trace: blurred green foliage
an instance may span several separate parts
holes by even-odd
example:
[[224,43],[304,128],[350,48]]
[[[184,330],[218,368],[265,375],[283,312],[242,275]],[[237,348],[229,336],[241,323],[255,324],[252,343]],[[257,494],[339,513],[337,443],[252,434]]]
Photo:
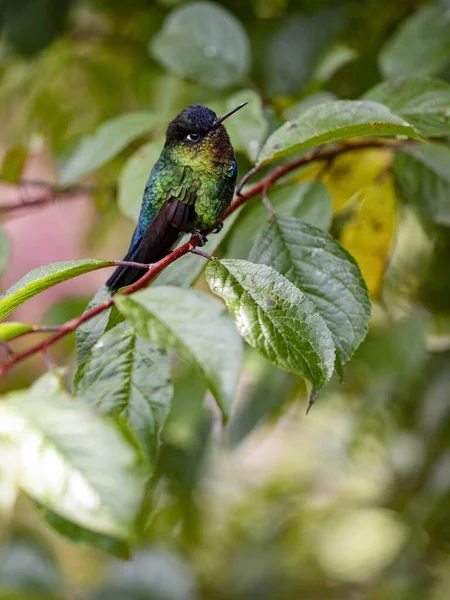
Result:
[[[441,600],[450,597],[450,239],[450,162],[449,158],[450,4],[445,1],[314,0],[226,0],[220,3],[161,0],[0,0],[0,105],[4,182],[18,182],[25,158],[36,139],[43,140],[58,167],[62,187],[87,176],[95,186],[96,221],[85,230],[92,248],[101,247],[105,234],[113,238],[118,257],[127,242],[122,233],[127,219],[136,220],[143,184],[161,146],[166,122],[189,103],[200,102],[221,111],[249,99],[252,105],[229,125],[241,175],[252,166],[266,137],[288,120],[331,100],[361,98],[382,103],[425,136],[440,137],[439,143],[409,147],[394,155],[385,149],[351,153],[295,173],[269,191],[276,213],[334,233],[358,261],[372,296],[373,314],[368,335],[344,369],[342,385],[334,375],[308,417],[303,416],[309,390],[301,377],[278,369],[247,346],[237,393],[225,428],[204,378],[227,415],[239,361],[239,347],[215,306],[206,302],[200,314],[193,303],[188,321],[165,301],[163,285],[177,285],[179,297],[193,298],[189,287],[206,288],[200,257],[186,256],[165,272],[152,288],[162,297],[151,326],[139,313],[150,298],[136,296],[123,303],[140,335],[130,332],[114,308],[77,331],[78,372],[73,389],[82,408],[75,408],[60,385],[74,374],[48,375],[0,404],[0,599],[173,600],[320,600]],[[210,241],[207,250],[222,257],[247,259],[258,232],[269,231],[264,208],[254,199]],[[56,325],[81,313],[80,299],[72,298],[54,306],[43,321]],[[28,470],[18,474],[7,426],[32,432],[21,448]],[[19,289],[20,300],[67,276],[59,269]],[[152,444],[143,455],[136,445],[141,418],[152,433]],[[298,258],[280,270],[292,281],[307,265]],[[218,357],[212,340],[219,327],[231,341]],[[173,385],[168,379],[168,357],[155,342],[189,351],[170,357]],[[0,271],[8,262],[6,237],[0,230]],[[351,324],[343,321],[335,336],[344,335],[352,354]],[[197,339],[208,309],[216,327]],[[9,484],[9,476],[18,478],[33,501]],[[146,492],[138,518],[133,519],[143,481]],[[172,312],[181,322],[172,332],[164,318]],[[62,349],[67,363],[73,361],[74,343]],[[89,270],[88,262],[68,264],[68,270]],[[81,505],[71,503],[71,485],[78,490]],[[150,370],[157,369],[153,387],[144,384]],[[220,360],[227,361],[219,380],[214,380]],[[12,308],[13,296],[0,301],[7,312]],[[97,412],[115,416],[115,428]],[[105,301],[105,290],[100,290],[93,303]],[[95,492],[104,500],[97,507]]]

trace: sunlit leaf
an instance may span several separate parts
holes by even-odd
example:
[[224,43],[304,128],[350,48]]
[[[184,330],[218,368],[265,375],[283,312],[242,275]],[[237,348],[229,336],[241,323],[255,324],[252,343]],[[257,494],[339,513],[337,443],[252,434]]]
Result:
[[151,170],[158,159],[163,146],[163,140],[158,140],[144,145],[129,158],[121,172],[119,180],[118,197],[118,204],[119,208],[124,215],[136,221],[138,220],[143,198],[144,189]]
[[450,12],[448,7],[442,6],[427,6],[412,14],[407,20],[402,23],[380,53],[379,63],[382,73],[387,77],[397,77],[439,75],[450,63]]
[[258,160],[259,164],[265,164],[289,154],[323,144],[354,137],[371,136],[392,136],[401,135],[414,138],[418,137],[413,127],[400,117],[391,113],[388,108],[378,103],[367,101],[349,101],[340,100],[316,105],[301,113],[299,117],[286,123],[272,134],[263,146]]
[[397,154],[394,163],[394,172],[402,192],[406,199],[413,202],[425,218],[439,224],[450,226],[450,148],[441,144],[424,144],[409,148]]
[[172,392],[167,354],[163,348],[137,335],[129,323],[121,323],[104,334],[95,344],[86,358],[78,368],[74,380],[74,393],[103,413],[124,420],[129,424],[146,451],[150,459],[154,459],[157,451],[159,433],[169,411]]
[[145,480],[140,457],[121,432],[113,423],[98,415],[87,405],[70,397],[62,388],[60,379],[55,373],[49,373],[37,381],[29,390],[9,394],[0,406],[0,434],[8,438],[19,456],[20,468],[17,473],[17,482],[22,489],[44,506],[66,519],[96,532],[127,540],[134,536],[134,523],[141,501]]
[[332,334],[336,350],[336,360],[342,365],[348,361],[367,333],[371,310],[367,289],[355,260],[328,234],[297,219],[277,217],[270,220],[266,226],[259,234],[249,256],[250,261],[269,265],[288,279],[312,301],[323,318]]
[[395,228],[396,220],[396,197],[393,183],[391,178],[385,176],[382,181],[376,182],[365,190],[360,206],[349,222],[345,225],[341,234],[341,242],[344,247],[356,260],[372,297],[377,297],[380,291]]
[[0,296],[0,319],[3,319],[20,305],[32,297],[53,286],[59,283],[106,266],[111,265],[111,261],[96,259],[81,259],[79,260],[53,263],[40,267],[31,271],[24,276],[19,281]]
[[228,259],[209,263],[206,270],[206,277],[212,291],[224,299],[235,320],[241,334],[247,342],[277,366],[303,376],[311,382],[315,393],[332,377],[334,367],[335,349],[331,333],[324,320],[308,297],[297,288],[288,280],[270,267],[245,261]]
[[450,84],[440,80],[427,78],[411,77],[405,79],[382,82],[365,94],[364,99],[379,102],[386,105],[396,114],[404,118],[413,125],[424,136],[444,136],[450,134]]
[[96,170],[122,151],[129,143],[154,129],[159,123],[160,115],[150,112],[138,112],[121,115],[100,125],[93,135],[83,139],[78,147],[63,168],[61,174],[61,185],[68,185]]
[[152,55],[174,74],[185,78],[194,79],[206,86],[214,88],[224,88],[240,81],[248,72],[250,61],[250,47],[247,35],[240,22],[229,12],[218,4],[207,2],[193,2],[173,10],[167,18],[160,32],[151,40]]
[[225,417],[228,415],[241,367],[242,345],[233,323],[219,302],[200,292],[169,286],[158,286],[136,293],[131,296],[116,296],[115,302],[117,307],[133,324],[138,334],[156,342],[179,349],[199,366]]

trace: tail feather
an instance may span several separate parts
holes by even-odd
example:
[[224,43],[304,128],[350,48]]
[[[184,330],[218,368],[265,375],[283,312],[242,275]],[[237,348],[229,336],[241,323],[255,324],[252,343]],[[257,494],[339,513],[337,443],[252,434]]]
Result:
[[[159,213],[148,227],[141,239],[136,243],[132,245],[123,260],[133,262],[137,262],[145,264],[153,263],[163,258],[175,247],[183,233],[178,226],[175,225],[167,219],[167,211],[165,205],[169,210],[170,204],[166,203]],[[106,283],[106,285],[113,294],[123,287],[134,283],[143,276],[145,272],[141,269],[133,267],[119,266],[113,273]]]

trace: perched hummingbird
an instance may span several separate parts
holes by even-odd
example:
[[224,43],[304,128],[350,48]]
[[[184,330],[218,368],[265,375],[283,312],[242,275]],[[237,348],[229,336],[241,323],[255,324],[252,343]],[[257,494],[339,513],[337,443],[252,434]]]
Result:
[[[172,120],[167,129],[165,145],[158,160],[152,169],[144,191],[139,219],[127,254],[123,260],[147,264],[158,261],[174,248],[183,233],[200,233],[214,228],[230,204],[233,196],[237,174],[235,154],[226,129],[222,124],[224,120],[248,103],[243,103],[219,117],[210,109],[202,105],[190,105]],[[119,266],[105,284],[113,292],[138,280],[144,274],[141,269],[125,266]]]

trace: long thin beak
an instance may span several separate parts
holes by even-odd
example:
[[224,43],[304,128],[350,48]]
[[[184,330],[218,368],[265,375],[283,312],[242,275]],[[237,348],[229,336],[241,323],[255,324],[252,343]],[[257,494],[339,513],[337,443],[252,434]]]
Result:
[[248,104],[248,102],[244,102],[239,105],[238,106],[219,117],[215,120],[213,128],[215,128],[220,125],[223,121],[236,112]]

